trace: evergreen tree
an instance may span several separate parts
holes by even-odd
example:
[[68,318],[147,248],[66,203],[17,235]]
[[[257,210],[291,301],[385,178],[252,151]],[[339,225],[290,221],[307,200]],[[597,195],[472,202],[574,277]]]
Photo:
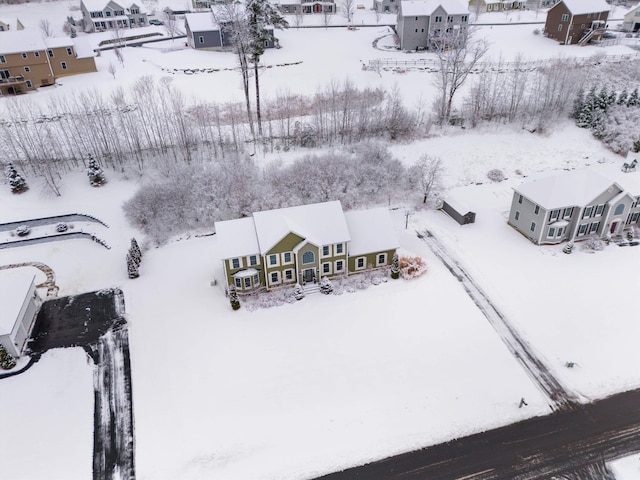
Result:
[[625,90],[624,88],[618,97],[617,104],[617,105],[621,106],[626,104],[629,96],[626,87]]
[[392,258],[391,273],[391,278],[394,279],[398,279],[400,274],[399,261],[398,254],[396,253],[395,252]]
[[305,297],[305,293],[304,290],[300,284],[299,283],[295,285],[292,295],[297,300],[301,300]]
[[142,253],[140,248],[135,238],[132,238],[131,241],[131,247],[130,245],[129,253],[134,260],[135,260],[138,265],[140,265],[142,257]]
[[229,288],[229,296],[230,304],[233,310],[237,310],[240,309],[240,301],[239,301],[236,289],[234,285],[230,285]]
[[323,277],[320,284],[320,289],[321,293],[328,295],[332,293],[333,291],[333,285],[330,279],[326,278],[328,277]]
[[629,96],[627,103],[628,108],[629,107],[635,107],[640,106],[640,98],[638,88],[637,86]]
[[609,96],[606,87],[602,87],[598,96],[597,97],[596,107],[601,110],[606,111],[606,110],[608,106]]
[[596,107],[597,101],[596,87],[594,85],[589,91],[584,99],[581,109],[579,113],[576,121],[576,125],[581,128],[590,128],[592,124],[592,118],[593,112]]
[[90,155],[89,156],[88,166],[86,170],[91,186],[99,186],[103,184],[106,180],[104,176],[103,169],[99,165],[95,159]]
[[579,90],[574,100],[572,109],[571,118],[578,120],[579,117],[584,105],[585,101],[585,95],[584,90],[582,86],[580,86]]
[[129,278],[131,279],[139,277],[138,265],[136,262],[129,253],[126,256],[127,269]]
[[6,171],[8,181],[11,188],[12,193],[20,193],[26,191],[28,187],[25,180],[18,172],[14,165],[10,162],[7,167],[7,173]]
[[616,102],[616,94],[614,89],[612,88],[609,93],[607,103],[608,106],[614,105]]
[[8,353],[8,352],[4,346],[0,344],[0,368],[5,370],[9,370],[16,366],[16,362],[12,355]]

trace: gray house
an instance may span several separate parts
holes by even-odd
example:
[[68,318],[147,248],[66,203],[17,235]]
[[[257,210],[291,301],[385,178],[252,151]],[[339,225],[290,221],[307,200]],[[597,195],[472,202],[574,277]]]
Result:
[[[185,14],[185,28],[187,36],[187,42],[189,46],[195,49],[210,50],[220,50],[224,48],[231,47],[233,41],[230,32],[233,27],[231,23],[223,24],[218,24],[212,12],[191,13]],[[269,32],[269,39],[265,43],[265,48],[272,48],[276,46],[277,40],[275,39],[273,27],[266,27]]]
[[113,0],[81,0],[80,6],[82,14],[82,24],[85,32],[92,32],[117,29],[120,28],[129,28],[148,25],[147,14],[143,12],[139,4],[130,1],[122,2],[117,2]]
[[401,0],[397,15],[397,33],[402,50],[427,50],[436,48],[445,43],[457,43],[464,39],[467,33],[469,15],[468,6],[456,0]]
[[640,176],[636,172],[625,174],[616,181],[597,173],[592,169],[585,168],[569,172],[554,174],[526,182],[515,188],[508,223],[536,244],[556,244],[565,241],[576,241],[583,240],[594,234],[603,237],[608,234],[612,236],[622,235],[623,231],[637,224],[640,214]]

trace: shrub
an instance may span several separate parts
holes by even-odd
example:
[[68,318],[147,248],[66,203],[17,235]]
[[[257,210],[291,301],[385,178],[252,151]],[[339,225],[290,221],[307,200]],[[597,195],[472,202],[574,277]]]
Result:
[[236,290],[234,285],[230,285],[229,288],[229,296],[230,304],[233,310],[237,310],[240,309],[240,304]]
[[487,174],[487,176],[491,181],[496,182],[501,182],[505,180],[505,177],[503,171],[499,169],[491,169]]
[[393,279],[397,279],[399,278],[400,270],[398,254],[394,253],[392,260],[391,270],[391,278]]
[[427,269],[426,263],[424,261],[421,257],[402,257],[399,259],[400,271],[402,278],[406,279],[410,279],[417,278],[426,273]]
[[321,293],[328,295],[332,293],[333,291],[333,285],[330,279],[326,278],[328,277],[323,277],[321,281],[320,288]]
[[605,243],[599,236],[594,234],[589,237],[584,243],[583,247],[585,250],[598,251],[603,250]]
[[562,248],[563,253],[567,254],[571,254],[574,246],[573,242],[569,242]]
[[67,231],[68,229],[68,224],[65,222],[61,222],[57,223],[55,228],[56,230],[56,232],[62,233]]
[[10,370],[16,366],[16,362],[12,355],[9,354],[4,346],[0,344],[0,368],[6,370]]
[[25,236],[29,234],[30,232],[30,227],[27,225],[21,225],[17,227],[15,231],[18,236]]
[[296,284],[293,290],[292,295],[296,300],[301,300],[305,298],[305,294],[304,290],[300,284]]

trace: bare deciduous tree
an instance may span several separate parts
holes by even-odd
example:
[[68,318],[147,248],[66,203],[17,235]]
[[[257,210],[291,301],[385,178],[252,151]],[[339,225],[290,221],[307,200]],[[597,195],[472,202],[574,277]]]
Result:
[[294,19],[294,24],[298,29],[304,22],[304,14],[302,10],[302,6],[297,5],[295,6]]
[[423,155],[415,165],[409,168],[408,175],[411,181],[415,182],[420,189],[422,197],[422,203],[426,204],[431,197],[441,188],[442,166],[442,159],[428,155]]
[[324,5],[323,7],[322,18],[323,24],[326,28],[331,24],[333,16],[333,13],[328,10]]
[[117,70],[115,64],[112,62],[110,62],[107,70],[113,77],[115,80]]
[[41,31],[45,37],[51,37],[53,34],[53,30],[51,25],[48,19],[41,19],[39,23],[39,27]]
[[174,38],[179,32],[178,26],[176,20],[175,15],[169,11],[163,11],[163,21],[165,29],[167,33],[173,41]]
[[439,72],[434,77],[434,82],[439,91],[439,95],[434,106],[440,123],[448,121],[451,117],[453,100],[458,90],[464,83],[470,73],[488,50],[488,43],[483,39],[474,39],[471,30],[464,28],[455,29],[451,32],[433,40],[432,45],[439,64]]
[[342,10],[342,14],[347,20],[348,24],[351,24],[352,22],[355,9],[355,0],[342,0],[341,4]]

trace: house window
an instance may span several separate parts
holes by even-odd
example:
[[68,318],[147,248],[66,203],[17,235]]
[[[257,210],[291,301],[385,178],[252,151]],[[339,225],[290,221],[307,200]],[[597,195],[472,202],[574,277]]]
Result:
[[614,215],[620,215],[624,213],[624,204],[620,204],[616,206],[615,210]]
[[378,266],[387,264],[386,263],[386,259],[387,257],[386,253],[382,253],[377,255],[377,264]]
[[9,70],[0,70],[0,79],[5,79],[5,80],[11,77]]
[[199,36],[198,39],[199,43],[202,44],[204,43],[204,36]]
[[4,55],[0,55],[0,63],[6,63],[6,59]]
[[231,265],[233,269],[235,269],[240,268],[241,264],[240,265],[240,260],[239,258],[235,258],[231,260]]
[[34,52],[34,55],[36,58],[40,56],[40,52],[39,51],[35,51],[37,52]]
[[557,237],[561,237],[564,231],[564,227],[560,227],[562,228],[559,228],[557,233]]
[[249,277],[245,277],[244,280],[244,287],[246,288],[250,288],[251,286],[251,278]]
[[292,263],[292,256],[291,252],[287,252],[283,253],[283,263]]
[[270,274],[271,282],[272,284],[279,283],[279,272],[273,272]]
[[549,228],[548,236],[549,238],[553,238],[555,234],[555,229],[556,228],[553,227]]
[[523,196],[521,195],[519,195],[518,202],[520,204],[524,203],[523,202]]
[[443,21],[443,17],[441,16],[435,16],[435,23],[441,23]]
[[53,50],[49,49],[47,51],[49,57],[52,58],[54,57],[54,54]]
[[111,15],[111,11],[107,10],[105,13],[106,17],[110,17]]
[[454,19],[454,17],[450,15],[450,16],[447,17],[447,22],[449,23],[453,23]]
[[305,264],[311,264],[315,262],[314,253],[311,251],[307,251],[303,253],[302,259],[302,263]]
[[465,23],[466,22],[468,21],[468,16],[466,15],[462,15],[461,18],[461,22]]
[[335,262],[335,271],[336,273],[341,272],[344,270],[344,262],[343,260],[339,260]]
[[604,210],[604,204],[601,204],[596,207],[595,215],[597,216],[602,215],[602,214]]
[[418,21],[418,17],[415,17],[415,21]]
[[67,47],[66,50],[68,55],[73,55],[73,51],[71,47]]
[[276,254],[272,254],[268,256],[269,261],[269,265],[272,266],[277,266],[278,264],[278,255]]
[[293,271],[292,269],[288,269],[284,271],[284,275],[285,281],[292,281],[293,279]]
[[558,26],[558,32],[561,32],[563,27],[562,23],[561,25],[560,23]]
[[566,218],[571,217],[571,216],[573,212],[573,207],[568,207],[570,208],[565,208],[563,212],[563,218]]
[[588,225],[586,224],[582,224],[579,228],[578,235],[584,235],[586,233]]
[[364,269],[365,267],[365,257],[361,257],[356,259],[356,269]]
[[235,284],[236,288],[242,288],[242,286],[241,279],[237,278],[235,278]]
[[424,28],[422,28],[421,31],[421,33],[424,33]]
[[62,70],[66,70],[67,69],[67,65],[66,62],[61,62],[61,66]]
[[322,263],[322,273],[325,274],[330,274],[331,272],[331,263],[326,262],[328,263]]
[[585,28],[585,24],[581,24],[581,30],[584,30]]
[[551,221],[556,220],[559,216],[560,211],[558,210],[553,210],[550,215],[550,219]]
[[629,223],[637,223],[639,218],[640,218],[640,212],[636,212],[631,215],[631,222]]
[[597,231],[600,225],[600,222],[593,222],[595,223],[591,223],[589,230],[590,233],[598,232]]
[[264,42],[264,47],[268,48],[269,46],[269,42],[270,41],[266,40]]
[[418,29],[416,27],[415,32],[416,33],[418,33]]
[[335,245],[335,254],[338,255],[343,254],[343,249],[344,245],[341,243]]
[[322,247],[322,255],[325,256],[329,256],[330,254],[330,246],[326,245]]
[[590,217],[593,209],[590,205],[589,207],[586,207],[584,211],[583,218],[587,218]]
[[534,211],[534,212],[537,216],[539,213],[540,208],[538,207],[540,206],[536,205]]
[[515,212],[515,217],[514,217],[516,221],[519,220],[520,214],[520,212],[518,211]]
[[561,19],[561,21],[566,22],[569,20],[569,15],[565,13],[566,14],[562,14]]
[[253,278],[254,286],[256,286],[260,285],[259,275],[258,274],[254,274]]
[[253,255],[249,256],[249,264],[250,266],[254,266],[258,264],[257,257],[256,255]]
[[534,232],[536,227],[536,223],[534,222],[532,222],[530,228],[531,231]]
[[26,66],[25,68],[24,66],[24,71],[28,73],[29,71],[30,73],[30,67]]
[[32,88],[32,82],[30,80],[26,80],[26,84],[27,88]]
[[23,59],[27,59],[28,58],[28,54],[26,53],[22,53],[21,55]]

